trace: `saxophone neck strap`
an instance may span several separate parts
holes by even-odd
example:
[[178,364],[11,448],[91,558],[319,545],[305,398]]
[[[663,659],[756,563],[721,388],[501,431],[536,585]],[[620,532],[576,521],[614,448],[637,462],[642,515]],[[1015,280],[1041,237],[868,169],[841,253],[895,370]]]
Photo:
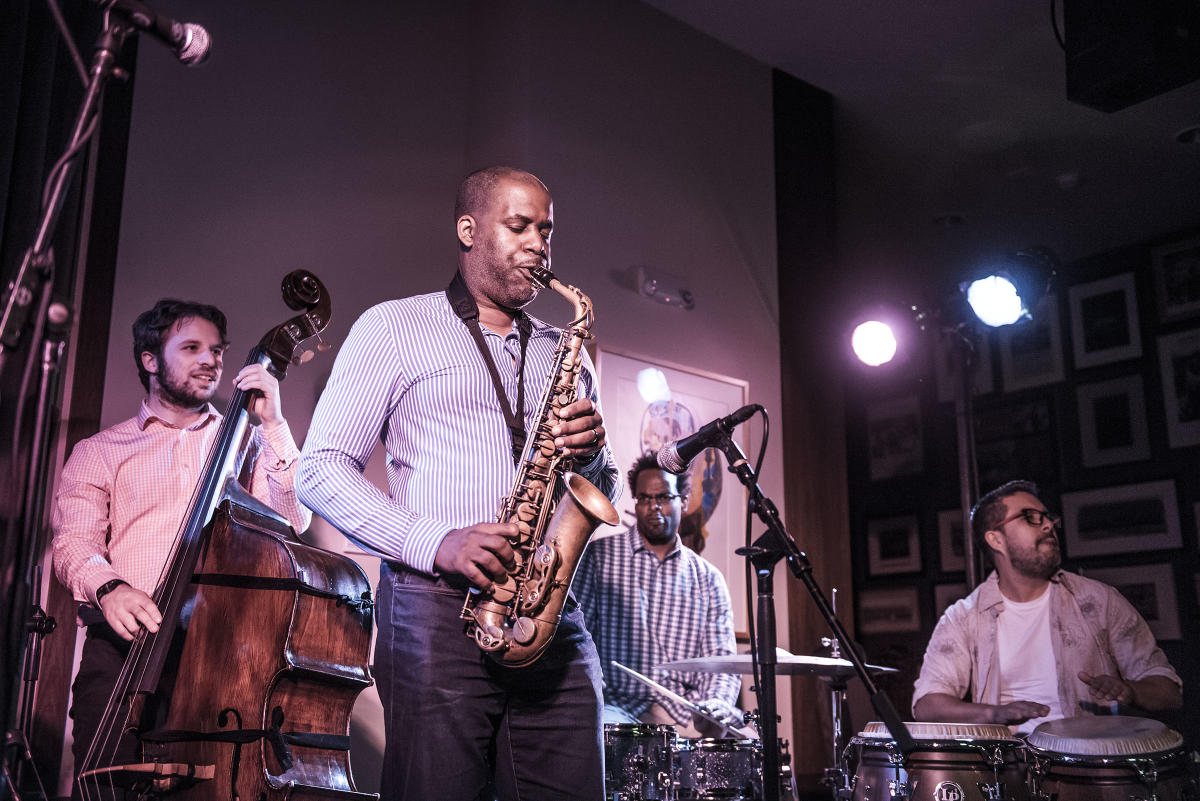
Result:
[[520,352],[517,381],[518,389],[516,411],[510,406],[500,375],[487,345],[479,321],[478,305],[469,290],[460,272],[456,272],[446,291],[448,300],[455,313],[467,328],[474,341],[491,378],[496,395],[510,433],[514,465],[519,464],[526,438],[524,422],[525,391],[524,378],[527,345],[531,334],[532,324],[528,316],[518,309],[516,316],[519,334]]

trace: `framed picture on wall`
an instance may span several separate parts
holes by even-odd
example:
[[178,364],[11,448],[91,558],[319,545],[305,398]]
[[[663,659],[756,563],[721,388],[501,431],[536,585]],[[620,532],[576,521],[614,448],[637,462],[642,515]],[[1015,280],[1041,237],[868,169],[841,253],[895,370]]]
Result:
[[1150,459],[1150,448],[1142,379],[1140,375],[1131,375],[1107,381],[1079,385],[1076,390],[1081,441],[1081,460],[1084,467],[1092,467]]
[[858,604],[857,630],[860,635],[911,632],[921,631],[921,620],[916,586],[887,589],[869,589],[859,593]]
[[942,571],[947,572],[965,571],[965,558],[963,517],[961,509],[939,511],[937,518],[938,525],[940,562]]
[[965,583],[947,583],[934,585],[935,615],[935,620],[940,619],[944,611],[951,605],[969,594]]
[[1064,532],[1067,554],[1070,558],[1180,548],[1182,543],[1175,485],[1172,479],[1062,494]]
[[912,395],[875,402],[868,405],[866,413],[867,423],[869,474],[872,481],[922,473],[924,464],[923,439],[919,402],[916,395]]
[[921,569],[919,526],[917,516],[912,515],[869,521],[867,525],[868,557],[868,572],[871,576],[915,572]]
[[[694,431],[711,420],[729,414],[748,402],[748,381],[696,369],[659,359],[598,347],[592,352],[599,376],[599,394],[609,441],[621,477],[644,451],[653,451]],[[718,567],[725,577],[733,598],[745,594],[744,559],[733,552],[743,544],[745,490],[735,477],[726,470],[724,456],[718,449],[709,449],[698,456],[689,467],[693,489],[679,529],[683,541]],[[633,497],[625,491],[616,504],[625,526],[635,521]],[[747,632],[745,604],[734,604],[735,627],[737,632]],[[731,436],[745,449],[746,426],[739,426]]]
[[1178,640],[1181,635],[1173,566],[1166,563],[1104,568],[1081,568],[1079,572],[1085,576],[1113,586],[1127,599],[1147,622],[1157,640]]
[[1160,367],[1169,444],[1174,448],[1200,444],[1200,328],[1158,337]]
[[1153,250],[1153,272],[1155,292],[1160,319],[1164,322],[1200,315],[1200,236],[1183,241],[1162,246]]
[[1032,313],[1032,319],[1002,328],[999,335],[1003,389],[1007,392],[1058,382],[1064,379],[1064,363],[1057,297],[1051,293],[1044,296]]
[[1047,397],[986,407],[981,404],[975,416],[976,455],[980,490],[985,492],[1017,476],[1024,477],[1043,485],[1056,484],[1059,472],[1059,455],[1058,440],[1054,430],[1051,403]]
[[1071,322],[1073,356],[1075,368],[1086,368],[1120,360],[1140,357],[1142,350],[1133,272],[1070,287],[1068,292]]

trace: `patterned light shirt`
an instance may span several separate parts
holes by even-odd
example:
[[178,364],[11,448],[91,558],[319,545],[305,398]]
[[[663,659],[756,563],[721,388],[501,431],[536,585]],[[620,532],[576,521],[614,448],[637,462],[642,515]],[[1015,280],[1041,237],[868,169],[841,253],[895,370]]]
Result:
[[[355,323],[341,349],[314,414],[301,459],[298,486],[301,499],[351,539],[389,560],[433,576],[435,554],[447,532],[497,518],[502,499],[512,492],[515,476],[510,435],[489,373],[469,331],[453,311],[443,291],[382,303],[367,310]],[[540,412],[540,400],[552,368],[560,331],[535,319],[527,347],[525,425],[531,431]],[[481,327],[511,406],[516,407],[520,351],[516,323],[506,337]],[[612,455],[606,446],[588,463],[575,469],[612,498],[619,492]],[[362,475],[370,455],[379,440],[386,449],[387,496]],[[598,403],[594,369],[586,353],[577,394]]]
[[[210,403],[204,416],[189,428],[179,428],[155,415],[144,400],[137,416],[77,443],[61,474],[52,515],[54,563],[57,576],[81,603],[96,605],[95,590],[111,580],[120,579],[151,595],[170,556],[175,537],[187,512],[210,449],[223,418]],[[312,514],[297,501],[293,483],[299,452],[286,423],[270,431],[253,427],[258,452],[247,489],[259,500],[285,516],[297,533],[307,529]]]
[[613,660],[648,677],[695,703],[718,697],[735,706],[741,683],[738,675],[659,670],[657,664],[683,659],[736,653],[736,645],[730,596],[723,576],[717,568],[677,540],[674,548],[662,561],[649,549],[633,525],[628,530],[592,540],[585,552],[572,585],[585,616],[585,623],[598,648],[605,680],[605,702],[617,706],[637,718],[653,703],[658,701],[679,724],[692,720],[691,711],[662,696],[611,664]]
[[[1182,684],[1142,617],[1116,589],[1101,582],[1060,570],[1051,580],[1050,627],[1061,709],[1067,718],[1088,714],[1079,704],[1091,698],[1088,686],[1077,677],[1081,670],[1093,675],[1114,675],[1130,682],[1157,675]],[[961,699],[968,696],[973,703],[999,705],[1001,685],[997,644],[997,618],[1005,605],[995,571],[981,586],[946,610],[933,633],[914,689],[913,706],[928,693],[945,693]]]

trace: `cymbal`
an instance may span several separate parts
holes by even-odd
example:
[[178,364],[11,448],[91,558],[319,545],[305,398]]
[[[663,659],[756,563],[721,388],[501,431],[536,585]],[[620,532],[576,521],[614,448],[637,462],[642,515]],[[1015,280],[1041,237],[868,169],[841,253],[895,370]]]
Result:
[[[855,675],[853,664],[848,660],[829,657],[794,655],[781,648],[777,648],[776,673],[782,675],[804,675],[834,678],[843,678]],[[754,670],[750,654],[723,655],[686,659],[660,664],[658,668],[663,669],[710,673],[752,674]],[[877,673],[897,672],[897,668],[867,664],[868,670]]]

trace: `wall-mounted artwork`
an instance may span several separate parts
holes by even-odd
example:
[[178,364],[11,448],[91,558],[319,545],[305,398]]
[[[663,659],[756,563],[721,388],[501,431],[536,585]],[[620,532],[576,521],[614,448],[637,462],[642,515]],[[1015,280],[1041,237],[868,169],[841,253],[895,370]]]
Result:
[[1164,323],[1200,314],[1200,237],[1158,247],[1153,250],[1153,269],[1155,292],[1160,318]]
[[945,610],[955,602],[967,596],[969,592],[965,583],[947,583],[934,585],[935,615],[938,620]]
[[961,509],[941,510],[938,515],[939,550],[941,567],[943,572],[956,572],[965,570],[965,555],[963,515]]
[[1173,480],[1163,480],[1062,494],[1065,543],[1069,558],[1178,548],[1182,545],[1175,484]]
[[[729,414],[748,402],[748,382],[664,361],[598,347],[593,354],[599,376],[601,405],[608,437],[621,479],[641,453],[656,450],[693,432],[710,421]],[[745,580],[744,559],[733,552],[744,543],[745,488],[726,469],[724,455],[717,449],[707,449],[691,463],[692,492],[679,529],[682,540],[722,570],[734,599],[744,597]],[[635,523],[633,499],[627,487],[616,504],[625,526]],[[747,632],[745,604],[734,603],[735,626],[738,632]],[[745,450],[745,425],[734,430],[733,439]]]
[[869,404],[867,408],[867,426],[869,473],[871,480],[875,481],[921,473],[924,465],[923,436],[918,397],[913,395],[879,401]]
[[917,516],[907,516],[869,521],[867,525],[868,559],[868,572],[871,576],[921,571],[919,528]]
[[1172,565],[1164,563],[1108,568],[1089,568],[1080,570],[1080,574],[1113,586],[1132,604],[1146,621],[1157,640],[1175,640],[1180,638],[1180,624]]
[[1070,311],[1074,365],[1078,369],[1141,356],[1142,350],[1133,272],[1119,275],[1071,287],[1068,292]]
[[1064,379],[1064,363],[1057,297],[1052,293],[1044,296],[1032,313],[1032,319],[1013,325],[1004,327],[999,334],[1003,391],[1008,392],[1058,382]]
[[1059,452],[1050,400],[1045,397],[1016,402],[1009,400],[1001,405],[986,407],[981,404],[975,415],[976,456],[980,491],[985,492],[1017,477],[1025,478],[1044,485],[1054,484],[1059,474]]
[[921,631],[921,620],[916,586],[890,589],[870,589],[859,592],[858,605],[857,630],[860,635],[911,632]]
[[1107,381],[1079,385],[1076,390],[1081,442],[1081,460],[1084,467],[1094,467],[1150,459],[1150,446],[1142,379],[1140,375],[1131,375]]
[[1200,444],[1200,328],[1158,337],[1159,358],[1169,445],[1174,448]]

